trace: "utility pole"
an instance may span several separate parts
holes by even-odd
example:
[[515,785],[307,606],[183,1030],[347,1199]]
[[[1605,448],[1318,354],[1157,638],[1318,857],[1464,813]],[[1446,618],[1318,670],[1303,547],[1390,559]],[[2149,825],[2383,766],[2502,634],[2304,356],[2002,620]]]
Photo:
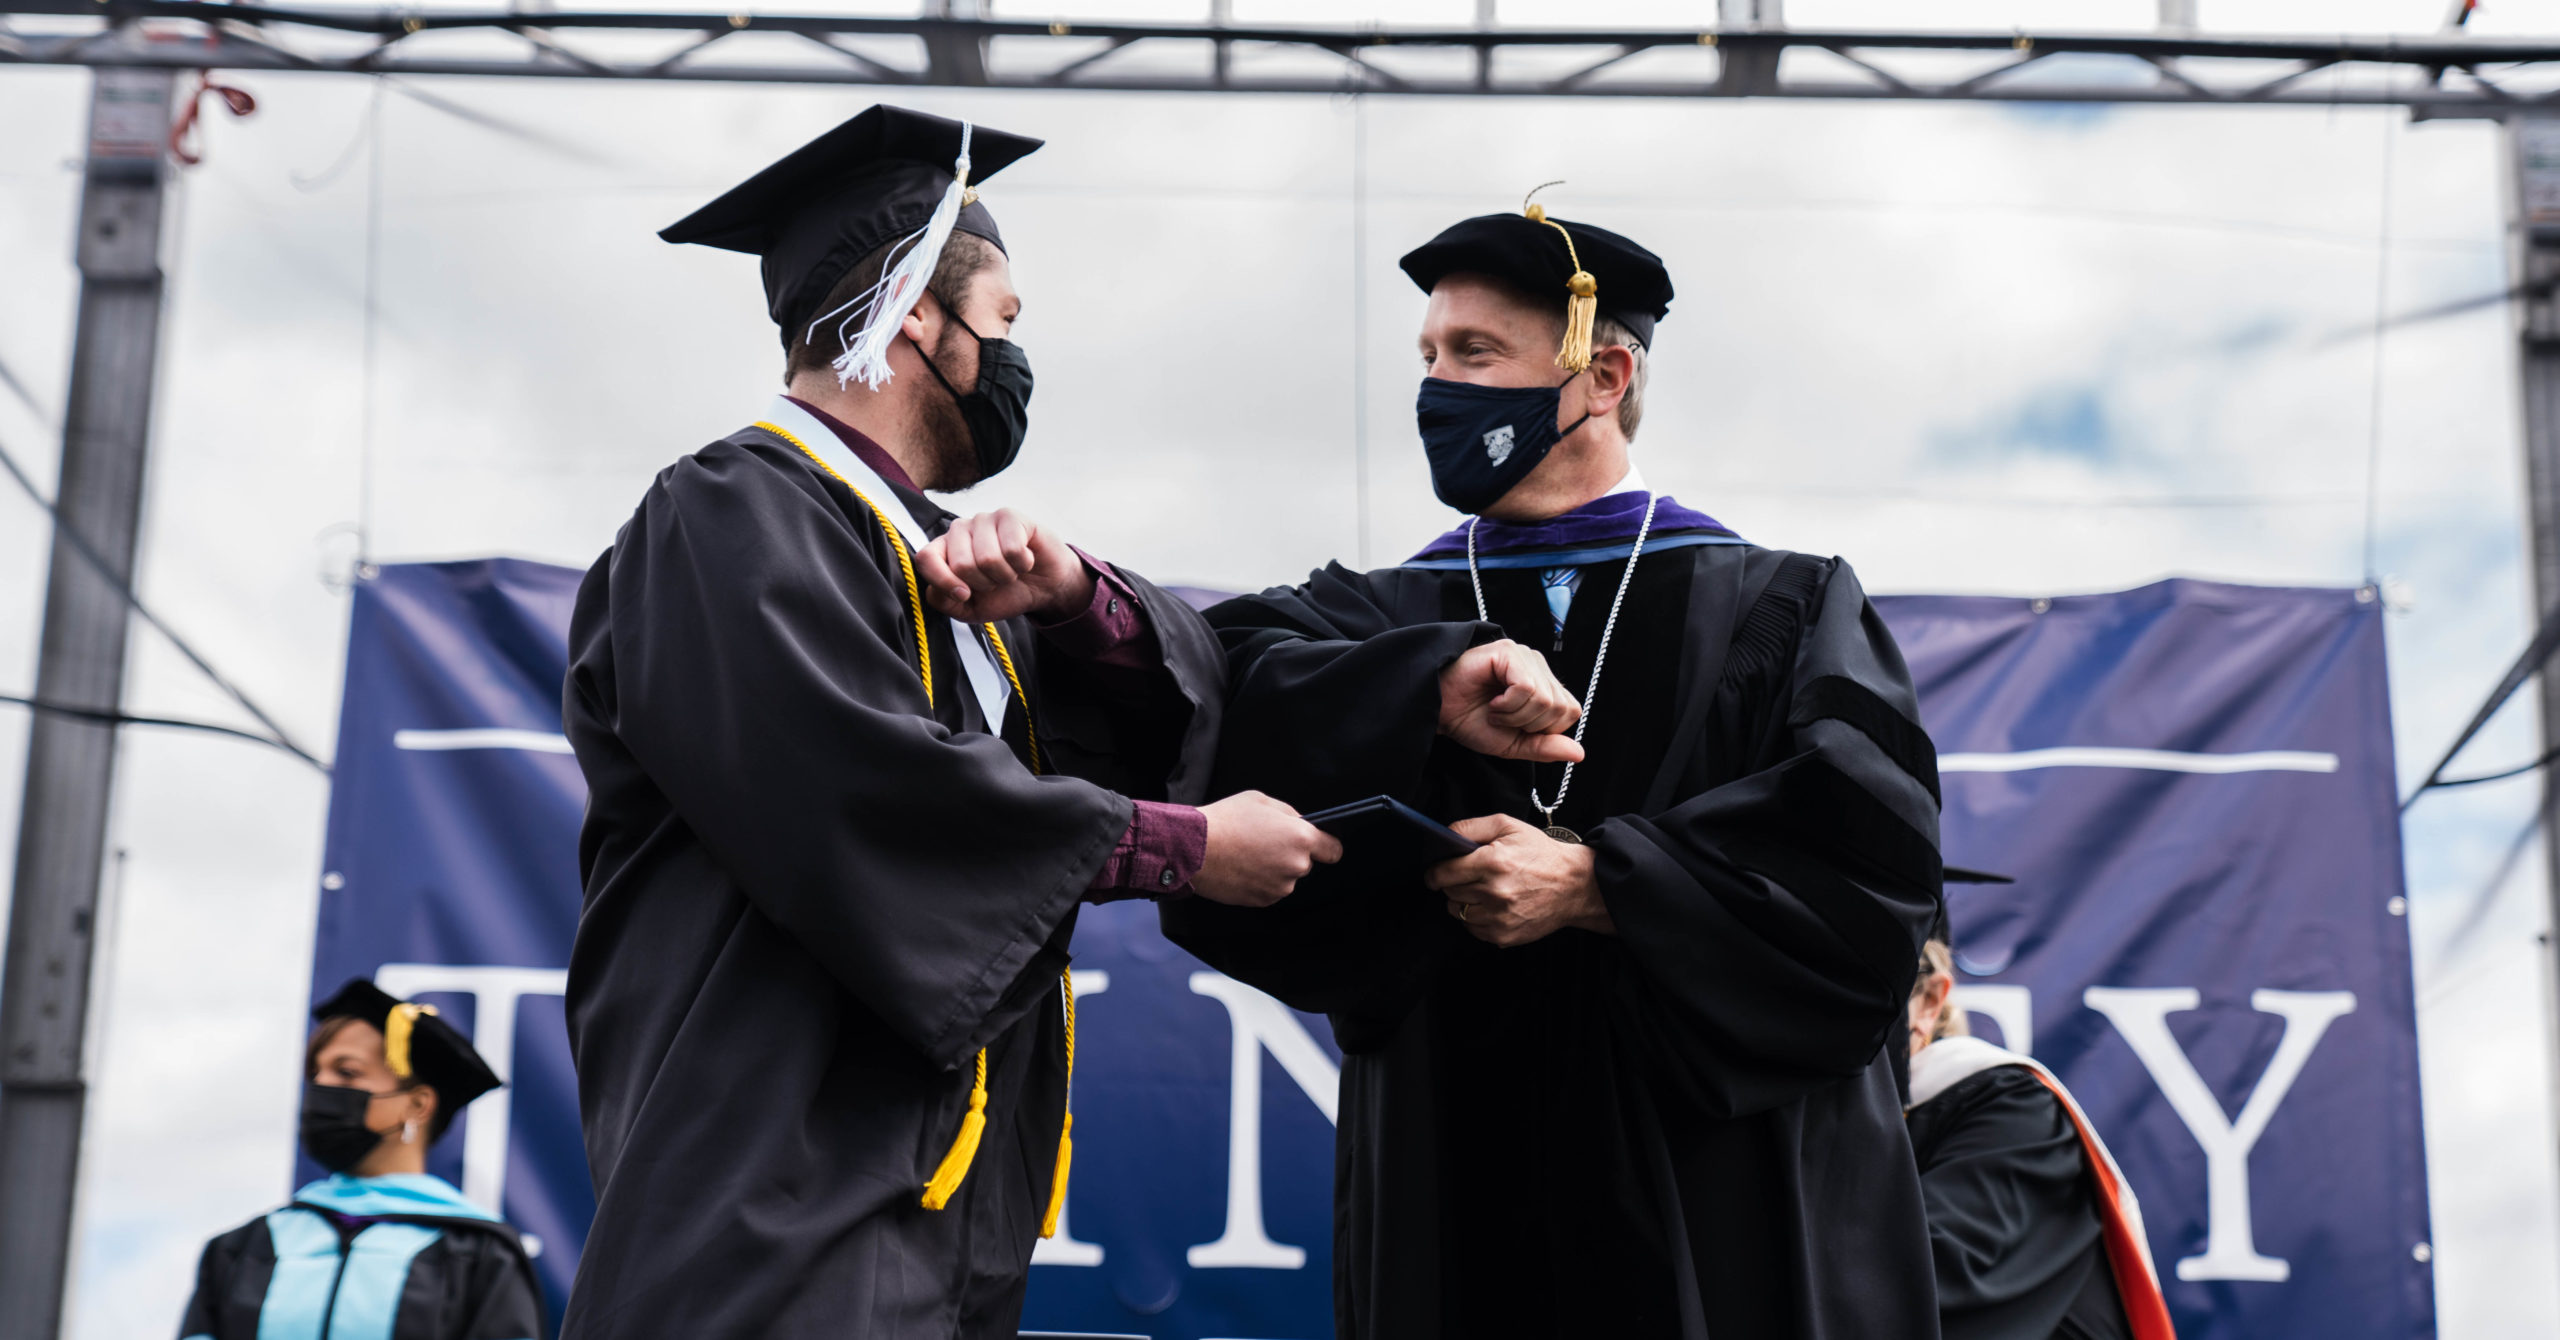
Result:
[[[159,260],[174,70],[102,67],[96,74],[75,257],[82,279],[57,493],[62,516],[115,571],[110,582],[57,530],[52,547],[35,694],[39,700],[104,711],[120,710],[128,624],[127,606],[115,583],[129,580],[136,546],[158,346],[163,280]],[[84,1053],[95,928],[116,742],[114,726],[37,712],[32,721],[5,964],[0,970],[0,1340],[53,1340],[60,1333],[85,1099]]]
[[[2554,286],[2560,279],[2560,117],[2519,115],[2503,122],[2508,155],[2511,274],[2517,296],[2518,366],[2525,464],[2529,554],[2537,627],[2560,603],[2560,293]],[[2544,770],[2540,820],[2551,928],[2543,939],[2547,973],[2560,971],[2560,900],[2560,778]],[[2560,670],[2546,663],[2537,677],[2541,748],[2546,754],[2560,745]],[[2555,1057],[2554,1111],[2560,1115],[2560,1057]],[[2546,990],[2546,1001],[2560,1001],[2560,991]]]

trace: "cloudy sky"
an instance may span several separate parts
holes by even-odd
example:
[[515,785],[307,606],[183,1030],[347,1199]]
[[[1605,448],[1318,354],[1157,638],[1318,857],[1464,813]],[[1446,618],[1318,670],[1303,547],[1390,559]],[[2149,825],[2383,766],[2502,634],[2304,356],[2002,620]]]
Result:
[[[1289,579],[1331,556],[1390,562],[1445,525],[1411,435],[1413,293],[1392,258],[1454,217],[1506,208],[1543,180],[1554,208],[1640,237],[1668,259],[1681,293],[1661,338],[1640,456],[1655,483],[1766,544],[1850,556],[1875,591],[2053,593],[2125,588],[2169,575],[2338,587],[2388,577],[2394,707],[2404,778],[2422,772],[2528,634],[2511,342],[2498,309],[2392,329],[2376,354],[2374,318],[2504,286],[2501,144],[2491,127],[2376,112],[919,92],[904,101],[1050,140],[988,189],[1014,244],[1040,409],[1024,463],[969,501],[1023,505],[1157,578],[1236,588]],[[873,98],[860,90],[436,81],[435,96],[548,132],[549,148],[487,130],[395,90],[381,98],[378,164],[363,149],[376,89],[352,78],[252,76],[259,114],[217,124],[179,192],[141,580],[144,594],[306,742],[333,734],[354,527],[383,561],[505,554],[585,566],[659,467],[744,421],[773,389],[778,357],[747,259],[657,244],[652,230]],[[220,739],[130,731],[121,754],[75,1307],[80,1337],[158,1334],[174,1320],[200,1240],[272,1203],[285,1180],[326,787],[285,756]],[[2560,1328],[2540,856],[2523,838],[2532,789],[2521,782],[2431,797],[2410,817],[2409,851],[2443,1334],[2484,1338]],[[77,283],[69,259],[87,75],[0,69],[0,359],[37,388],[35,410],[0,397],[0,443],[49,482]],[[2141,25],[2150,4],[1791,0],[1798,24]],[[35,507],[0,494],[0,690],[32,683],[46,531]],[[2204,23],[2233,30],[2433,26],[2443,0],[2204,0]],[[127,703],[139,712],[239,719],[162,641],[137,629]],[[1505,20],[1697,23],[1710,5],[1506,3]],[[368,174],[380,169],[378,375],[362,378]],[[1471,0],[1435,4],[1287,6],[1297,16],[1465,19]],[[26,727],[0,715],[0,822],[15,824]],[[2522,706],[2474,750],[2479,768],[2530,757],[2533,721]],[[2560,30],[2553,5],[2492,0],[2484,25]],[[1194,18],[1200,4],[1127,0],[1112,13]],[[1089,7],[1023,3],[1001,14],[1089,16]]]

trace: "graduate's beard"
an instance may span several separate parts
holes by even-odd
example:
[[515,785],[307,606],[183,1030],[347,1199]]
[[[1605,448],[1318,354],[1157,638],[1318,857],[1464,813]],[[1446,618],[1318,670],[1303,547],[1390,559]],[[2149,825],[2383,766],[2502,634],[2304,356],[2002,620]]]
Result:
[[[957,402],[949,395],[939,394],[938,389],[923,396],[917,431],[930,454],[932,478],[917,481],[921,487],[936,492],[962,492],[982,481],[976,446]],[[946,378],[959,356],[953,346],[964,336],[973,347],[976,343],[975,335],[947,326],[929,357]]]

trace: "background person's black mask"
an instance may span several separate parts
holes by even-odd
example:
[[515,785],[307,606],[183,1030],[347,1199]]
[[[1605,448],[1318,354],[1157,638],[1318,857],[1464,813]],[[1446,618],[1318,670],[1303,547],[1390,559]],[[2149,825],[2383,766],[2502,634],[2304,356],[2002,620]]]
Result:
[[952,321],[979,341],[978,385],[965,395],[958,392],[920,345],[916,347],[929,371],[954,400],[970,435],[980,469],[979,480],[994,476],[1010,466],[1017,457],[1027,433],[1027,405],[1033,389],[1033,374],[1024,351],[1007,339],[982,337],[954,314]]
[[1435,492],[1442,502],[1461,512],[1474,514],[1493,504],[1535,469],[1563,436],[1589,420],[1588,412],[1560,432],[1556,426],[1563,386],[1574,378],[1554,386],[1495,387],[1435,378],[1423,379],[1417,400],[1417,424],[1427,453]]
[[381,1143],[383,1136],[366,1126],[366,1116],[375,1093],[358,1088],[313,1083],[305,1086],[299,1117],[299,1139],[304,1150],[323,1168],[333,1173],[344,1173],[355,1167]]

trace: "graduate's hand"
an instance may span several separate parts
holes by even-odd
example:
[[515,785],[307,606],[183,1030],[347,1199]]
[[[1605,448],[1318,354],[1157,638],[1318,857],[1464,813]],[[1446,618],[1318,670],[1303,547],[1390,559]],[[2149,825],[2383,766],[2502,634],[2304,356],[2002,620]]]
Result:
[[1083,612],[1093,599],[1096,577],[1061,537],[1008,508],[963,518],[916,552],[918,575],[928,599],[947,616],[971,623],[988,623],[1032,613],[1055,622]]
[[1257,791],[1247,791],[1201,807],[1208,821],[1206,857],[1191,886],[1194,892],[1215,902],[1248,907],[1266,907],[1287,896],[1316,863],[1338,862],[1343,852],[1339,840],[1306,822],[1292,806]]
[[1583,758],[1582,747],[1568,736],[1581,716],[1581,706],[1556,678],[1537,651],[1507,639],[1473,647],[1440,673],[1439,731],[1468,748],[1488,756],[1546,762],[1572,762]]
[[1476,852],[1433,866],[1425,875],[1426,884],[1442,893],[1450,915],[1461,920],[1474,937],[1503,948],[1529,944],[1568,926],[1611,935],[1616,931],[1596,881],[1596,854],[1587,846],[1557,842],[1538,828],[1507,815],[1465,819],[1451,826],[1459,835],[1483,844]]

